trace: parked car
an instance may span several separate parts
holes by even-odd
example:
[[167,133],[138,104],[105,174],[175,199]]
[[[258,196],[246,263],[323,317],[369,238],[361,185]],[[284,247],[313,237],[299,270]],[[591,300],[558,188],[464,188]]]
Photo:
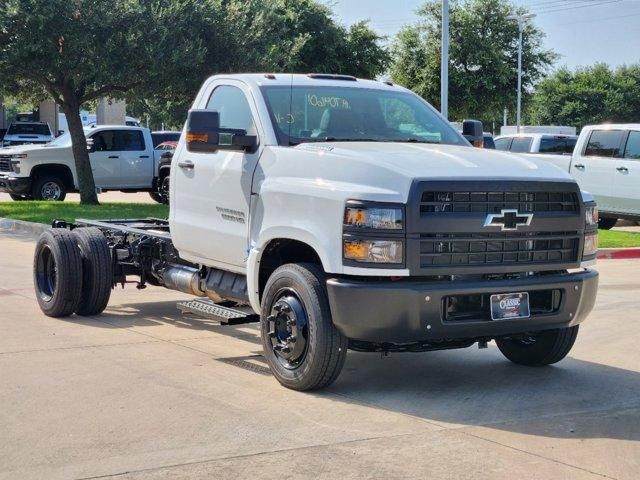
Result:
[[159,144],[170,141],[176,143],[180,140],[181,132],[177,131],[153,131],[151,135],[153,140],[154,148],[156,148]]
[[578,136],[572,135],[544,134],[520,134],[516,135],[499,136],[495,138],[495,147],[497,150],[510,151],[516,153],[526,153],[567,155],[571,155],[576,144]]
[[39,145],[49,143],[55,138],[48,123],[40,122],[15,122],[10,124],[1,143],[3,147],[16,146],[30,144]]
[[[37,241],[34,262],[35,296],[44,314],[54,317],[100,314],[106,307],[113,286],[137,275],[139,289],[150,283],[198,297],[180,304],[181,309],[227,322],[259,321],[264,359],[279,382],[290,389],[309,390],[326,387],[339,376],[349,349],[362,352],[419,352],[487,345],[493,338],[506,358],[517,364],[535,366],[557,363],[571,351],[580,326],[594,306],[599,273],[588,267],[596,261],[597,239],[594,198],[581,191],[573,178],[546,162],[522,159],[507,153],[475,149],[425,100],[403,87],[341,75],[225,74],[207,79],[188,114],[186,131],[177,148],[171,173],[171,212],[168,220],[146,219],[58,222]],[[465,121],[465,135],[482,138],[482,124]]]
[[[162,152],[155,151],[152,147],[151,135],[148,129],[138,127],[102,126],[84,129],[90,149],[89,155],[96,186],[102,191],[117,190],[129,192],[146,191],[157,201],[163,201],[156,194],[163,179],[160,170],[160,156]],[[0,192],[9,193],[14,200],[32,199],[43,200],[63,200],[68,192],[77,191],[78,183],[70,135],[66,133],[47,145],[23,145],[0,150]]]
[[173,151],[177,148],[178,142],[176,141],[166,141],[161,143],[155,147],[155,150],[162,151]]

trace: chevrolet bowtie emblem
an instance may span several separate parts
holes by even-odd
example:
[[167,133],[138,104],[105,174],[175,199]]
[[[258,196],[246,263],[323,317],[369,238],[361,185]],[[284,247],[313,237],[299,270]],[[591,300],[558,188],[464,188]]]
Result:
[[525,214],[520,214],[516,209],[502,209],[499,214],[488,214],[484,223],[484,227],[499,227],[504,231],[511,231],[516,230],[521,226],[530,226],[533,216],[531,213]]

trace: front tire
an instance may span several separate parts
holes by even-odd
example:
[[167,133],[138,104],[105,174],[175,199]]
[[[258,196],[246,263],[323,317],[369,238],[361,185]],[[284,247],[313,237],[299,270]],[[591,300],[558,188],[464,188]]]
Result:
[[598,223],[598,228],[601,229],[605,230],[609,230],[615,226],[618,220],[617,218],[612,218],[606,217],[608,218],[599,218]]
[[515,363],[528,366],[538,366],[547,365],[559,362],[569,353],[575,342],[579,329],[579,325],[571,327],[559,329],[536,332],[510,337],[496,339],[497,346],[506,358]]
[[65,184],[58,176],[52,175],[46,175],[36,178],[33,183],[32,192],[33,200],[56,201],[62,201],[65,199],[67,191]]
[[83,316],[96,315],[104,311],[108,303],[113,285],[113,270],[110,250],[104,234],[96,227],[76,228],[72,233],[78,245],[82,259],[83,280],[81,298],[76,313]]
[[14,201],[22,201],[31,200],[31,198],[29,195],[25,195],[9,194],[11,199]]
[[295,390],[304,391],[323,388],[335,381],[342,369],[347,353],[348,341],[333,325],[326,291],[324,273],[314,264],[287,264],[276,269],[267,282],[262,299],[261,332],[264,354],[274,376],[284,386]]
[[81,254],[75,239],[71,232],[65,229],[50,229],[43,233],[36,244],[33,267],[36,296],[39,305],[44,314],[51,317],[63,317],[68,316],[75,312],[80,304],[83,278]]

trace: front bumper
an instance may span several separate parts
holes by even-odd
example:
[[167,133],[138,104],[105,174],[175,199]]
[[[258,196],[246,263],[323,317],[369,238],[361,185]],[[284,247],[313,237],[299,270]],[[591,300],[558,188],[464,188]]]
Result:
[[20,195],[31,194],[31,179],[28,177],[13,177],[6,175],[0,175],[0,193],[6,193]]
[[[571,327],[582,322],[593,308],[598,287],[598,272],[594,270],[584,270],[573,273],[542,275],[519,279],[497,280],[434,281],[403,280],[395,281],[371,281],[334,278],[327,281],[328,295],[334,324],[341,333],[351,339],[369,342],[398,344],[434,340],[451,340],[495,337],[540,330]],[[559,291],[560,299],[557,308],[549,313],[533,314],[525,319],[491,320],[484,317],[475,319],[447,320],[446,297],[521,292],[541,292],[550,290]]]

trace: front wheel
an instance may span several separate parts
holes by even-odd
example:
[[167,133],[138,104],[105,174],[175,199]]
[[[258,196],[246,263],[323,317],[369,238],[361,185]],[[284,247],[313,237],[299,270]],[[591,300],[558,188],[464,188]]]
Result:
[[344,364],[348,345],[347,338],[340,334],[333,324],[326,291],[324,273],[314,264],[287,264],[278,268],[270,277],[265,288],[262,301],[261,324],[261,332],[264,354],[274,376],[283,386],[296,390],[304,391],[322,388],[331,384],[338,376]]
[[32,192],[33,199],[37,200],[54,201],[62,201],[65,199],[67,191],[64,182],[58,177],[54,175],[46,175],[35,179],[33,183]]
[[500,338],[496,339],[496,344],[505,357],[511,361],[518,364],[530,366],[539,366],[552,364],[560,361],[569,353],[575,342],[578,332],[579,326],[577,325],[573,327],[529,333],[511,337]]

